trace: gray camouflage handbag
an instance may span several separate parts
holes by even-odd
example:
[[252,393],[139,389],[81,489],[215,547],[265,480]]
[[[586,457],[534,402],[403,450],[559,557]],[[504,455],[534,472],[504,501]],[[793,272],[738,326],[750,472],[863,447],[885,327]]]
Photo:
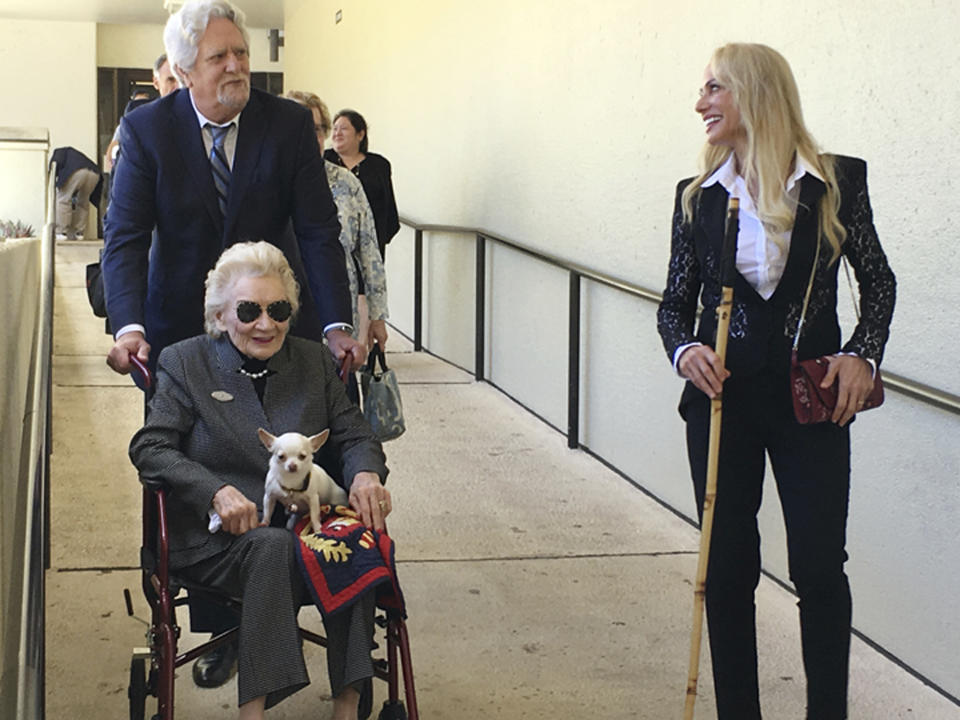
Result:
[[[382,443],[396,438],[405,432],[405,425],[398,383],[395,373],[387,367],[384,354],[379,344],[375,343],[369,355],[367,364],[361,369],[360,377],[363,394],[363,414]],[[379,361],[380,371],[378,372],[376,366]]]

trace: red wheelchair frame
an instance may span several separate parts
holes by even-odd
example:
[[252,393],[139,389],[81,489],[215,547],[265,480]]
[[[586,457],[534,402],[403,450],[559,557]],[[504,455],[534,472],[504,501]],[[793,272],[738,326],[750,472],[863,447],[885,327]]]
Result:
[[[187,603],[187,595],[177,596],[183,588],[192,594],[211,599],[225,607],[240,608],[240,600],[172,576],[169,569],[169,549],[167,523],[166,489],[162,482],[143,481],[142,544],[140,552],[141,582],[143,593],[151,609],[151,619],[146,635],[148,646],[134,649],[131,661],[128,694],[131,720],[144,720],[147,696],[157,697],[157,711],[151,720],[174,720],[174,671],[234,638],[239,628],[233,628],[185,652],[177,652],[181,629],[176,620],[175,608]],[[386,658],[374,658],[374,676],[388,683],[388,697],[378,716],[378,720],[419,720],[406,624],[402,617],[378,615],[375,622],[386,634]],[[300,635],[305,640],[326,648],[326,638],[300,627]],[[124,589],[128,615],[134,614],[130,592]],[[403,678],[406,706],[399,699],[400,674]],[[150,384],[150,373],[138,363],[147,388]]]

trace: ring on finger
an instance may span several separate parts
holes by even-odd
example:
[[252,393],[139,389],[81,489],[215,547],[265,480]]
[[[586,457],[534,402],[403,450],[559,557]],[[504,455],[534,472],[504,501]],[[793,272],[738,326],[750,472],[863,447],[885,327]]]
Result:
[[387,504],[386,500],[380,499],[382,500],[379,500],[378,504],[381,510],[385,509],[387,505]]

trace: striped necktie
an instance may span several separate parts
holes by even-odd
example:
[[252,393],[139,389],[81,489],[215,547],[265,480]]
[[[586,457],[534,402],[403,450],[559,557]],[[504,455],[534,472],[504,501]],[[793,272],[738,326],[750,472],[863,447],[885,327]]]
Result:
[[211,167],[220,210],[222,215],[226,218],[227,204],[231,174],[224,147],[224,142],[232,124],[222,127],[206,124],[212,133],[213,145],[210,155]]

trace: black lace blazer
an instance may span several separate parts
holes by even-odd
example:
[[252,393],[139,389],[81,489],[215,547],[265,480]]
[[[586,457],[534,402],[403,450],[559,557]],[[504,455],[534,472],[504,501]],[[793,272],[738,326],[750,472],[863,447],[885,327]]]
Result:
[[[848,233],[842,249],[854,271],[859,288],[861,319],[843,347],[836,313],[838,261],[831,264],[831,252],[824,240],[798,351],[801,360],[843,350],[880,363],[888,336],[895,300],[896,282],[875,232],[866,181],[866,162],[854,157],[834,156],[841,199],[839,218]],[[726,365],[734,375],[752,374],[765,369],[785,373],[816,249],[819,199],[825,192],[825,184],[808,173],[802,177],[797,215],[792,233],[787,262],[779,285],[769,300],[764,300],[738,272],[736,278]],[[697,341],[714,346],[717,308],[720,298],[719,261],[728,195],[720,183],[704,188],[696,202],[693,222],[683,223],[681,194],[692,178],[678,183],[672,227],[671,253],[666,287],[658,311],[658,329],[671,362],[678,346]],[[698,329],[693,333],[699,296],[703,309]]]

